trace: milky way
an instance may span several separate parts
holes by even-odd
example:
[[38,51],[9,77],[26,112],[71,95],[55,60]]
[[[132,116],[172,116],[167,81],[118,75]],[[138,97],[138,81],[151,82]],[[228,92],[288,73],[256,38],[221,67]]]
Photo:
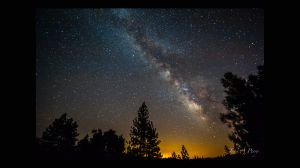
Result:
[[232,145],[227,136],[229,129],[220,122],[219,114],[226,111],[222,103],[224,93],[220,80],[226,72],[232,72],[243,77],[256,72],[256,67],[264,63],[264,13],[262,9],[37,9],[36,14],[36,135],[41,136],[43,130],[56,118],[65,112],[79,123],[78,131],[81,138],[95,128],[99,128],[103,130],[114,129],[128,140],[130,127],[139,107],[145,100],[149,109],[150,117],[159,133],[162,153],[165,157],[170,155],[173,151],[178,152],[182,143],[186,146],[191,155],[216,156],[224,153],[224,145]]
[[185,83],[181,77],[180,73],[176,72],[173,72],[173,70],[169,63],[164,62],[160,60],[163,57],[173,57],[171,56],[177,53],[171,53],[164,51],[164,47],[155,41],[146,36],[143,32],[145,32],[144,28],[140,26],[136,23],[137,21],[130,17],[130,13],[125,9],[120,9],[122,10],[116,9],[118,10],[114,10],[117,16],[121,19],[120,22],[125,22],[124,26],[127,32],[135,41],[140,53],[139,54],[147,59],[149,62],[158,72],[163,78],[165,80],[171,83],[175,87],[177,92],[180,93],[178,97],[183,104],[191,111],[197,114],[201,117],[201,119],[205,120],[205,117],[203,115],[203,110],[200,104],[200,100],[190,89],[187,83]]

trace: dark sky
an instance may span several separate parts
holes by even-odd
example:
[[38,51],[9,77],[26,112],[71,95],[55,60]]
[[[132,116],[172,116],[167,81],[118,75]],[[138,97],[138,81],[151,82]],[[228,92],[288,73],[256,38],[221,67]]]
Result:
[[94,128],[99,128],[105,131],[111,128],[124,136],[128,141],[130,127],[139,107],[145,101],[150,113],[150,117],[159,134],[161,151],[164,156],[170,155],[172,151],[179,152],[182,144],[186,146],[191,156],[214,156],[222,154],[224,150],[224,145],[232,146],[227,137],[229,129],[219,121],[219,114],[226,111],[222,103],[224,96],[223,88],[220,81],[224,74],[229,71],[244,77],[256,72],[256,66],[264,64],[264,11],[260,9],[37,9],[36,14],[36,133],[39,137],[46,127],[63,113],[67,114],[79,123],[80,139]]

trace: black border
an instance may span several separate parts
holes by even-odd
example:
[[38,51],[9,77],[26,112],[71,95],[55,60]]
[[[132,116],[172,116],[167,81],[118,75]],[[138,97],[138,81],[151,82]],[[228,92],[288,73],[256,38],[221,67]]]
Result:
[[[18,49],[12,48],[20,53],[14,55],[18,58],[10,58],[18,60],[15,66],[18,67],[16,71],[20,72],[16,80],[12,80],[14,84],[12,87],[20,87],[8,99],[14,100],[16,99],[21,102],[17,106],[14,102],[8,106],[16,108],[17,114],[13,114],[13,116],[19,115],[12,124],[12,120],[6,120],[4,124],[11,126],[10,128],[11,134],[15,135],[14,129],[20,133],[19,137],[14,143],[18,143],[21,141],[21,148],[17,147],[16,152],[14,149],[14,158],[21,156],[18,159],[29,161],[34,165],[39,165],[39,161],[34,159],[34,154],[35,126],[35,89],[36,87],[35,76],[35,12],[36,8],[112,8],[116,7],[135,8],[261,8],[265,9],[265,22],[269,22],[266,18],[271,15],[266,14],[265,4],[265,0],[226,0],[212,0],[208,1],[194,0],[183,0],[179,1],[163,0],[118,0],[92,1],[88,0],[84,1],[70,1],[46,0],[44,1],[37,1],[22,7],[21,12],[13,15],[12,24],[14,27],[13,31],[18,32],[12,43],[17,39],[19,34],[21,35],[22,39],[18,41]],[[204,162],[199,165],[195,162],[186,164],[180,163],[171,164],[166,162],[161,165],[155,165],[155,163],[148,164],[149,167],[161,167],[171,167],[175,166],[182,167],[197,166],[195,167],[215,166],[230,167],[235,165],[255,167],[262,163],[261,161],[249,162],[245,163],[240,161],[230,162],[225,161],[219,162],[220,161],[214,163],[208,162]],[[272,65],[268,55],[272,54],[266,44],[265,47],[265,65],[268,69],[277,68]],[[136,162],[131,164],[130,162],[124,163],[120,162],[119,164],[123,166],[135,165],[144,167],[145,164]],[[265,31],[266,36],[271,36],[270,34]],[[269,42],[265,36],[265,42]],[[11,68],[8,64],[5,68]],[[271,89],[267,89],[267,93],[269,93]],[[265,122],[267,126],[266,116],[265,118]],[[22,152],[17,152],[22,148]],[[85,167],[87,163],[82,163]],[[93,166],[98,166],[95,162]],[[269,27],[267,24],[264,29]],[[28,5],[28,8],[23,8]],[[268,151],[266,155],[270,154]],[[273,85],[268,82],[267,84]],[[12,13],[12,11],[7,12]],[[11,77],[16,78],[16,76]]]

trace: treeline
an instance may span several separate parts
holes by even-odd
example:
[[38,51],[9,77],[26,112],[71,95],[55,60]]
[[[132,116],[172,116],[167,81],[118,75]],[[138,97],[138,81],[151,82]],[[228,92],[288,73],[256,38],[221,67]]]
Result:
[[[68,118],[66,113],[59,118],[54,120],[52,124],[47,127],[40,138],[35,139],[36,158],[43,160],[51,160],[55,159],[62,160],[150,160],[157,160],[162,158],[159,145],[161,141],[158,138],[158,133],[152,122],[149,119],[149,111],[144,101],[142,105],[139,109],[137,116],[133,121],[130,132],[130,139],[127,143],[127,147],[125,150],[126,142],[122,135],[117,135],[116,131],[111,129],[104,132],[100,129],[92,130],[90,135],[88,134],[80,140],[77,139],[78,135],[77,129],[79,125],[72,118]],[[264,102],[263,97],[264,93],[264,66],[259,66],[257,75],[251,75],[246,79],[241,78],[229,72],[225,74],[221,81],[225,89],[226,96],[223,103],[228,112],[220,115],[220,120],[233,130],[230,134],[229,139],[233,142],[234,148],[230,149],[225,145],[224,149],[225,155],[213,159],[219,160],[242,159],[263,159],[264,155],[264,127],[263,122]],[[173,152],[169,160],[189,160],[190,157],[186,148],[182,144],[180,155]],[[195,157],[192,159],[211,160],[210,158],[203,158]]]
[[37,157],[40,159],[59,159],[66,160],[81,159],[104,160],[120,160],[125,159],[129,160],[134,159],[159,159],[162,157],[159,146],[160,140],[158,140],[158,133],[154,127],[153,122],[149,120],[149,111],[144,101],[138,112],[138,116],[133,121],[133,125],[130,131],[130,139],[125,153],[125,140],[123,136],[117,135],[115,131],[111,129],[102,133],[102,129],[92,130],[91,132],[91,136],[88,134],[82,139],[78,141],[77,137],[79,135],[77,131],[78,126],[77,122],[72,119],[67,117],[67,114],[63,114],[60,118],[54,120],[54,121],[43,133],[41,138],[36,138],[35,146]]

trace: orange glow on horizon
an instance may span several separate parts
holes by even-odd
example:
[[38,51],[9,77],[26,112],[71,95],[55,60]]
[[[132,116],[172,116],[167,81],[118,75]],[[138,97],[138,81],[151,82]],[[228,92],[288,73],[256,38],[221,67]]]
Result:
[[[224,145],[210,144],[201,144],[201,142],[197,143],[193,143],[185,141],[179,140],[179,141],[164,143],[162,142],[160,145],[161,152],[163,156],[161,157],[163,158],[167,158],[171,157],[173,151],[174,153],[175,151],[176,155],[181,155],[181,148],[183,144],[186,148],[189,154],[190,159],[192,159],[196,156],[199,157],[205,157],[203,158],[212,157],[216,157],[224,154]],[[228,147],[231,147],[232,145],[231,143],[225,142]]]

